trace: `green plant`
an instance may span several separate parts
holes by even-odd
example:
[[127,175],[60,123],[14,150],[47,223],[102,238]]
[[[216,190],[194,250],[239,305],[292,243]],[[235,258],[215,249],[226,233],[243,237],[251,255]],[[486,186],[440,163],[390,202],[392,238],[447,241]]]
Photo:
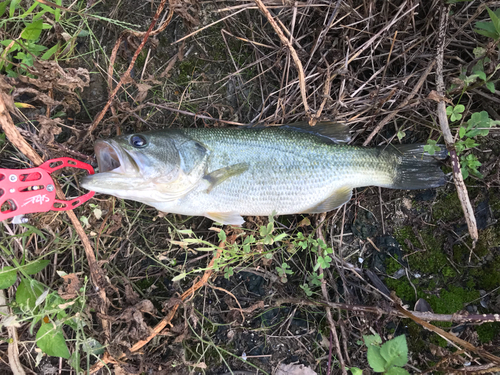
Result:
[[500,8],[493,11],[490,8],[486,7],[491,21],[484,21],[476,22],[475,26],[476,26],[475,32],[479,34],[493,39],[498,42],[500,39]]
[[287,263],[282,263],[282,266],[280,267],[276,267],[278,274],[282,283],[286,283],[287,281],[287,274],[290,275],[294,274],[293,273]]
[[[29,76],[28,68],[33,66],[35,58],[39,57],[43,60],[48,60],[59,50],[60,44],[58,43],[49,49],[45,46],[38,43],[43,30],[50,30],[53,26],[49,23],[44,22],[43,18],[50,14],[54,17],[54,22],[59,23],[61,15],[59,9],[50,7],[41,3],[35,2],[27,9],[22,8],[21,1],[16,0],[0,2],[0,18],[5,13],[9,4],[8,16],[9,14],[9,21],[14,21],[23,28],[18,39],[5,39],[1,41],[1,45],[5,47],[2,53],[2,59],[0,62],[0,69],[5,69],[6,74],[12,77],[16,77],[20,74]],[[62,0],[55,0],[56,5],[62,5]],[[25,20],[31,17],[31,23]]]
[[[364,335],[363,337],[365,344],[368,348],[367,353],[368,362],[373,371],[377,373],[381,373],[389,375],[409,375],[409,372],[402,368],[408,361],[408,350],[406,337],[403,335],[398,336],[382,344],[382,338],[377,334],[375,335]],[[353,375],[357,375],[362,374],[362,370],[356,367],[349,368]]]
[[464,112],[465,108],[465,106],[459,104],[455,106],[447,106],[446,111],[447,116],[450,117],[451,121],[457,121],[461,119],[462,117],[462,113]]

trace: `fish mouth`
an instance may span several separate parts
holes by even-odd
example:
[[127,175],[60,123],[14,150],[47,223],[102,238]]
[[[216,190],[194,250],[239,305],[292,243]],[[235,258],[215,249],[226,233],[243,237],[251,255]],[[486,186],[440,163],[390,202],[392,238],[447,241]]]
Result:
[[139,169],[135,160],[127,152],[117,145],[113,144],[113,141],[98,141],[95,146],[95,151],[99,172],[100,173],[105,173],[107,172],[120,174],[135,173],[139,172]]

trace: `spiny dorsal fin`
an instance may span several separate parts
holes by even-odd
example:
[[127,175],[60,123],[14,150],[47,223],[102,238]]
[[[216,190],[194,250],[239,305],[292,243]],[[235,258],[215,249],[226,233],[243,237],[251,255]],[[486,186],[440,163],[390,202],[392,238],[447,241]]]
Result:
[[288,128],[293,130],[300,131],[320,136],[325,137],[331,140],[336,143],[345,143],[350,141],[351,137],[350,138],[349,127],[345,124],[339,123],[331,121],[323,121],[318,123],[314,126],[310,126],[308,122],[299,122],[291,124],[283,125],[282,127]]
[[341,206],[350,200],[352,196],[352,188],[348,187],[342,187],[337,190],[329,197],[315,206],[303,212],[305,213],[314,214],[326,212],[330,211],[337,208]]
[[226,180],[230,178],[241,174],[248,170],[249,166],[247,163],[239,163],[234,165],[233,165],[216,170],[204,176],[204,178],[209,182],[210,186],[208,187],[206,192],[209,193],[212,189]]

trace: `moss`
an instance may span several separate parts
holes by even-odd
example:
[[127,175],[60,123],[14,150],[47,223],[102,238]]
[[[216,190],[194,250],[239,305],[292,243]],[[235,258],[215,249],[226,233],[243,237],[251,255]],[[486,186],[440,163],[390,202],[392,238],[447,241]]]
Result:
[[463,217],[463,213],[461,205],[456,192],[453,192],[441,199],[434,205],[433,210],[433,215],[434,219],[439,220],[446,222],[458,219]]
[[439,294],[439,296],[433,295],[425,295],[424,298],[429,302],[435,313],[444,314],[450,314],[455,313],[463,309],[466,304],[480,297],[480,293],[476,290],[466,289],[454,286],[449,286],[448,289],[442,289]]
[[497,255],[490,261],[481,268],[475,268],[471,270],[471,274],[475,279],[478,287],[482,289],[488,290],[492,290],[500,285],[500,255]]
[[486,323],[477,327],[476,330],[478,334],[480,342],[484,344],[484,343],[488,343],[492,341],[495,337],[497,335],[500,333],[500,325],[497,323]]
[[395,258],[391,257],[387,257],[385,261],[386,271],[386,272],[388,275],[392,275],[400,269],[403,267],[401,265]]
[[[436,235],[433,230],[429,229],[420,232],[420,240],[415,234],[411,226],[405,226],[397,231],[395,236],[407,254],[411,254],[407,259],[412,270],[427,274],[440,274],[447,278],[456,276],[454,270],[448,270],[446,274],[442,274],[442,270],[450,265],[442,249],[443,247],[444,239],[442,235]],[[416,252],[407,245],[408,240],[417,249],[421,249],[422,251]]]
[[402,299],[406,303],[412,303],[416,302],[415,295],[415,291],[408,281],[409,280],[403,279],[399,279],[399,280],[387,278],[385,281],[386,286],[392,291],[394,291],[398,297]]

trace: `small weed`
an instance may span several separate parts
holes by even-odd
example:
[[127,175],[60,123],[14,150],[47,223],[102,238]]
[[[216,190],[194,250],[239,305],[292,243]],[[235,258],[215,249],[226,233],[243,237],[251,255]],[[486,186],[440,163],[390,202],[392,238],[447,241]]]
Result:
[[[370,366],[374,372],[389,375],[409,375],[409,372],[402,368],[408,361],[408,350],[406,337],[403,335],[398,336],[382,344],[381,336],[377,335],[366,335],[362,337],[368,349],[367,354],[367,358]],[[356,367],[349,368],[353,375],[359,375],[363,373],[363,371]]]

